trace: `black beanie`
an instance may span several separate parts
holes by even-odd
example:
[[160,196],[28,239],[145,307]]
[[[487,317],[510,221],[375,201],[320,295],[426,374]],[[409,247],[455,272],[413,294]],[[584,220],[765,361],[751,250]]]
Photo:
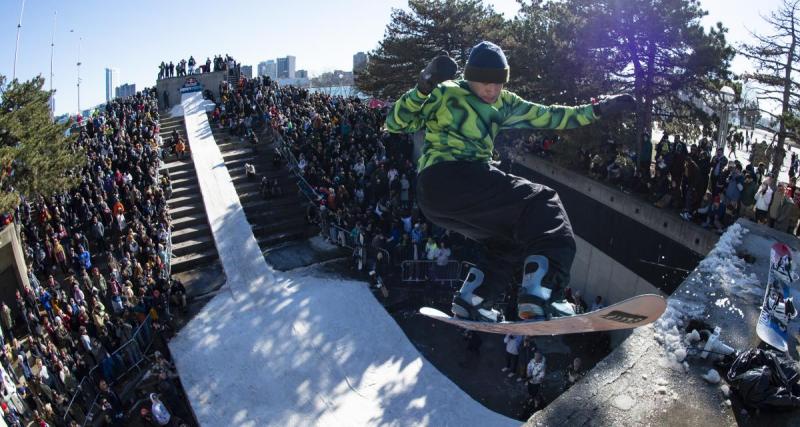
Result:
[[485,83],[508,83],[510,70],[504,53],[500,47],[491,42],[483,41],[478,44],[471,49],[464,72],[464,80]]

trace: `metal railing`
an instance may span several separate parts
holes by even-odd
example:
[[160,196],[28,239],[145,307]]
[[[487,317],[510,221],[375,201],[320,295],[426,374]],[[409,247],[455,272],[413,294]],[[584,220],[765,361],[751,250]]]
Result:
[[80,422],[82,426],[88,425],[94,418],[97,412],[101,409],[97,401],[100,393],[98,386],[100,379],[104,379],[111,385],[134,369],[139,369],[142,362],[147,360],[145,355],[152,345],[154,334],[151,328],[152,317],[148,315],[142,323],[136,329],[129,340],[115,351],[99,361],[79,383],[66,409],[63,419],[65,423],[69,423],[70,418]]
[[322,197],[307,181],[304,177],[298,161],[292,152],[288,144],[276,130],[274,138],[277,140],[278,149],[280,153],[288,163],[291,172],[295,175],[298,180],[297,184],[300,190],[312,204],[316,203]]
[[469,263],[452,260],[443,265],[438,265],[436,260],[406,260],[401,262],[401,280],[405,282],[437,282],[453,286],[463,280],[463,276],[466,266],[468,271]]

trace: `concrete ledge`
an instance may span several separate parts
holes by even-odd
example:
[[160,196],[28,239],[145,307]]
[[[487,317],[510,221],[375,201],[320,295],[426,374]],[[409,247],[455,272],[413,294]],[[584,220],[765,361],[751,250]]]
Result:
[[615,188],[586,176],[570,170],[536,156],[530,155],[525,157],[521,163],[531,169],[576,190],[638,222],[678,242],[682,243],[689,249],[701,255],[707,254],[714,246],[719,238],[716,234],[694,224],[683,220],[671,211],[660,209],[635,196],[627,194]]
[[[685,361],[679,360],[675,355],[688,349],[682,338],[689,320],[703,321],[710,327],[722,327],[721,339],[738,350],[745,350],[760,343],[754,331],[766,279],[771,245],[778,241],[786,243],[796,252],[800,244],[797,238],[741,219],[727,230],[717,245],[670,297],[667,311],[657,323],[637,330],[572,388],[560,396],[548,406],[531,417],[526,426],[623,425],[655,425],[688,426],[707,425],[726,426],[741,423],[752,425],[800,425],[800,413],[789,412],[750,414],[735,406],[725,394],[722,385],[711,385],[700,377],[713,367],[710,360],[701,359],[690,351]],[[790,352],[797,360],[796,343],[790,343]],[[793,336],[797,331],[797,324],[791,326]]]
[[182,99],[180,90],[189,78],[194,78],[203,88],[203,90],[210,90],[216,98],[219,98],[219,85],[221,81],[225,80],[227,73],[226,71],[216,71],[218,72],[202,73],[183,76],[160,79],[156,81],[157,97],[160,108],[165,108],[164,99],[164,92],[167,91],[170,104],[170,107],[180,104]]

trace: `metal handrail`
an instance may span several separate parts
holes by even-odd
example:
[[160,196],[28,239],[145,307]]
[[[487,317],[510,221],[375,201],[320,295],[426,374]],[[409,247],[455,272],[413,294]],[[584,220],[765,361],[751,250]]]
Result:
[[404,282],[410,282],[414,283],[435,281],[446,282],[451,285],[458,283],[462,281],[462,271],[465,264],[470,264],[460,261],[450,260],[444,265],[438,265],[436,260],[404,260],[401,264],[401,280]]
[[[130,339],[109,355],[112,358],[121,358],[123,351],[127,352],[129,347],[133,347],[135,352],[138,353],[137,359],[122,372],[118,374],[108,382],[115,381],[122,377],[135,368],[138,368],[141,363],[146,360],[145,355],[152,345],[153,339],[153,332],[149,330],[152,319],[150,313],[133,333]],[[79,383],[65,411],[63,419],[67,423],[73,405],[78,397],[84,389],[88,389],[90,384],[94,387],[95,374],[98,369],[102,369],[101,363],[97,363]],[[89,407],[84,416],[85,418],[82,425],[86,425],[87,421],[91,420],[90,414],[96,403],[100,391],[96,391]],[[144,337],[144,348],[140,344],[140,337]]]

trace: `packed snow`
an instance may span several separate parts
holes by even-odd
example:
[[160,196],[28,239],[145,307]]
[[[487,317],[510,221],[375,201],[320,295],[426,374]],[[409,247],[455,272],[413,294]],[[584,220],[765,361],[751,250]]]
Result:
[[700,318],[708,305],[715,304],[720,307],[725,307],[741,316],[743,312],[736,307],[729,298],[716,298],[712,301],[716,289],[723,288],[731,294],[762,294],[756,274],[746,273],[746,262],[737,255],[736,248],[748,230],[737,223],[730,226],[720,238],[716,246],[697,267],[697,271],[687,279],[695,285],[685,292],[691,293],[691,301],[676,293],[668,301],[668,305],[664,314],[655,324],[655,339],[664,347],[664,355],[659,363],[662,368],[670,368],[679,372],[688,372],[689,365],[686,358],[690,348],[695,348],[701,337],[698,331],[692,331],[687,334],[683,333],[691,318]]

